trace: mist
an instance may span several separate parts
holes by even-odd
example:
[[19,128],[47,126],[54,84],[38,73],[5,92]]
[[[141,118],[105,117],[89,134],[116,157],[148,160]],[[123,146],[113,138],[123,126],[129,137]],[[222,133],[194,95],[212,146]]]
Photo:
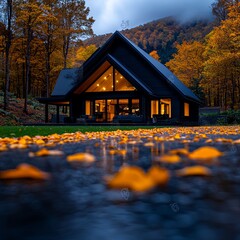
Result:
[[194,19],[207,19],[211,17],[211,4],[215,1],[213,0],[144,0],[121,0],[123,1],[115,0],[87,0],[86,4],[90,9],[90,16],[93,16],[95,20],[93,27],[94,33],[98,35],[113,32],[117,30],[121,30],[124,28],[132,28],[145,23],[162,18],[170,16],[174,17],[181,22],[185,22]]

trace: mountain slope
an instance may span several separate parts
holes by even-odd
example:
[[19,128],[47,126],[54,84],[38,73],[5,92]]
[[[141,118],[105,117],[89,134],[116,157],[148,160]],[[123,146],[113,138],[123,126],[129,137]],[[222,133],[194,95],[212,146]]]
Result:
[[[182,24],[180,23],[172,17],[169,17],[151,22],[134,28],[121,31],[123,34],[144,50],[149,53],[153,50],[157,50],[163,64],[167,62],[172,58],[172,54],[176,52],[175,43],[181,43],[184,41],[203,41],[204,37],[213,29],[214,23],[210,21],[206,20],[193,21],[186,23]],[[84,44],[87,45],[94,44],[98,47],[102,45],[109,38],[111,34],[104,34],[106,35],[101,35],[85,40]]]

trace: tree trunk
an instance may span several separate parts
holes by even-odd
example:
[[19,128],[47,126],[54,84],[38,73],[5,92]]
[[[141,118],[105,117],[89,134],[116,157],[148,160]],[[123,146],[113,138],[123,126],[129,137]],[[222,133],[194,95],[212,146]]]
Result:
[[27,39],[26,54],[26,58],[25,56],[26,62],[26,74],[25,91],[25,95],[24,108],[24,112],[27,113],[28,113],[28,109],[27,105],[29,89],[30,70],[30,52],[31,48],[30,50],[31,45],[30,47],[31,42],[32,34],[31,28],[30,27],[27,31]]
[[70,37],[68,36],[63,36],[63,52],[64,64],[64,68],[67,68],[67,59],[69,47]]
[[12,14],[12,0],[8,0],[7,3],[7,20],[8,24],[6,40],[5,63],[5,83],[4,100],[4,109],[5,111],[8,107],[9,103],[8,95],[10,83],[10,65],[9,56],[11,44],[12,36],[11,28]]

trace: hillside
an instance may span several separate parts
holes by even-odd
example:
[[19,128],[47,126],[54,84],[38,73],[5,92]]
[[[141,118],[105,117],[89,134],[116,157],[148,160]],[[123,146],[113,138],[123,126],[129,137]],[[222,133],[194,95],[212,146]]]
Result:
[[[167,17],[162,19],[150,22],[140,26],[134,28],[121,31],[123,34],[144,50],[149,53],[153,50],[157,50],[163,64],[167,62],[171,59],[172,54],[176,52],[175,45],[176,43],[180,43],[184,41],[202,41],[207,34],[213,29],[214,23],[210,21],[204,20],[198,21],[194,21],[182,24],[178,22],[178,21],[171,17]],[[106,35],[101,35],[85,40],[84,43],[86,45],[94,44],[98,47],[102,45],[109,38],[111,34],[104,34]]]
[[[28,114],[24,113],[23,111],[24,103],[24,99],[22,99],[16,98],[12,93],[10,96],[9,103],[9,107],[6,112],[5,110],[4,112],[3,105],[3,93],[4,92],[0,91],[0,126],[7,125],[17,125],[28,124],[43,123],[45,120],[44,105],[39,103],[34,99],[29,99],[28,102]],[[54,107],[49,107],[49,115],[56,112],[54,110]]]

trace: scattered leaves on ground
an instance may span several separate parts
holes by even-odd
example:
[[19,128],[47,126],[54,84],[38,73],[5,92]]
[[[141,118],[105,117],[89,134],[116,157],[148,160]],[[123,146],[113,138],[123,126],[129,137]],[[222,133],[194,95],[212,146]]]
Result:
[[[69,162],[75,162],[92,163],[96,160],[96,156],[88,152],[82,152],[69,155],[60,150],[63,144],[72,143],[86,142],[90,140],[95,140],[92,147],[101,149],[105,151],[103,155],[99,156],[106,159],[109,155],[111,160],[118,159],[122,159],[123,163],[128,160],[129,155],[136,161],[141,155],[141,150],[148,151],[152,154],[152,159],[149,159],[149,163],[153,160],[154,165],[146,172],[141,168],[137,166],[122,166],[118,172],[112,176],[108,177],[106,181],[109,188],[120,189],[127,188],[133,191],[140,192],[146,192],[160,185],[167,185],[174,168],[180,165],[169,165],[172,164],[183,163],[186,167],[176,171],[176,176],[207,176],[211,175],[211,170],[202,165],[213,161],[230,152],[231,146],[235,149],[240,142],[239,136],[240,130],[239,126],[220,127],[186,127],[164,128],[143,129],[124,131],[119,130],[106,132],[88,132],[84,134],[80,132],[59,134],[52,134],[48,136],[34,136],[36,137],[25,136],[17,138],[0,138],[0,154],[5,151],[10,151],[14,149],[17,151],[26,151],[25,149],[39,148],[34,152],[30,152],[28,157],[60,156],[63,158],[67,154],[66,160]],[[30,165],[26,164],[21,164],[15,169],[6,170],[0,172],[0,178],[7,179],[21,178],[42,179],[48,179],[49,175]],[[221,152],[218,148],[219,145],[226,145],[230,146],[225,152]],[[171,170],[170,171],[157,165],[170,164],[165,166]],[[194,163],[200,164],[196,166],[188,166]],[[189,149],[196,149],[190,152]],[[173,147],[178,145],[178,149]],[[46,148],[56,148],[51,150]]]

